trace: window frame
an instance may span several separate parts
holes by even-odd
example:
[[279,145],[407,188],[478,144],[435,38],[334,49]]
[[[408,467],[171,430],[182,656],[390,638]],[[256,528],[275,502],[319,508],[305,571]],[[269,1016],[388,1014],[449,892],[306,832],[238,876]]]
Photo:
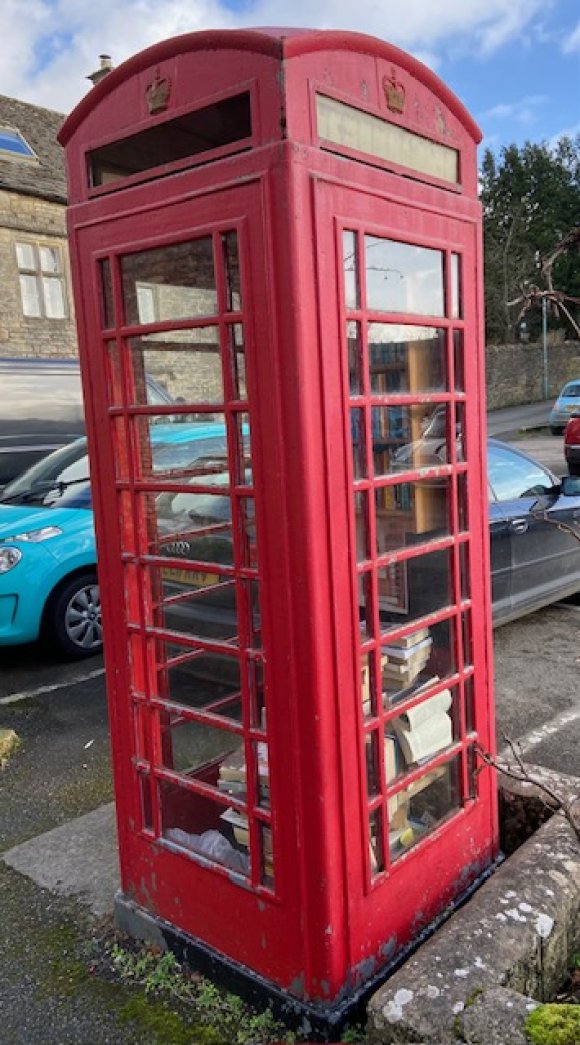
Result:
[[[70,318],[70,313],[64,252],[63,247],[59,244],[44,242],[39,240],[17,239],[14,243],[22,312],[25,319],[39,319],[59,322]],[[46,286],[48,282],[59,284],[62,302],[62,315],[50,315],[49,310],[49,299]],[[25,294],[23,290],[23,278],[34,279],[35,297],[38,308],[38,312],[27,311],[27,304]],[[56,258],[56,268],[53,270],[43,267],[42,250],[53,252]],[[23,248],[32,250],[34,266],[25,265],[19,256],[19,251]]]

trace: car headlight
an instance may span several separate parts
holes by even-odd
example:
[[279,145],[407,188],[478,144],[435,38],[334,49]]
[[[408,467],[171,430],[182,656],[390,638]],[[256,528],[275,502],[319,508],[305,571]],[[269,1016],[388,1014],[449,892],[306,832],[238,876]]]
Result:
[[22,553],[19,549],[12,547],[0,547],[0,575],[8,572],[19,563],[22,557]]
[[38,543],[62,534],[62,530],[56,526],[48,526],[35,530],[13,535],[10,539],[14,541]]

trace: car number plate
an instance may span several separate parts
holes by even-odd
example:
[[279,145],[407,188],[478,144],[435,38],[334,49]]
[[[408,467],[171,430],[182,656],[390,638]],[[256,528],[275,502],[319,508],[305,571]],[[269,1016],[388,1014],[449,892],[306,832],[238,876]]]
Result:
[[162,569],[162,576],[165,581],[187,585],[193,587],[201,587],[210,586],[219,582],[221,578],[214,573],[208,573],[206,572],[167,567]]

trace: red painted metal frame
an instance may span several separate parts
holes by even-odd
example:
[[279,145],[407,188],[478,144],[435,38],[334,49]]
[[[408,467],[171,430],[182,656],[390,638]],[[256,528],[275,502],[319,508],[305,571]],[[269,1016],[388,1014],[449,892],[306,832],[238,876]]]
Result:
[[[355,229],[462,254],[464,309],[462,320],[429,320],[435,326],[465,333],[465,393],[446,392],[425,398],[465,409],[466,465],[452,457],[439,471],[454,488],[451,537],[439,543],[454,557],[455,605],[436,619],[469,619],[473,666],[464,666],[458,632],[456,673],[445,684],[475,686],[477,740],[493,750],[482,318],[480,211],[476,196],[475,146],[480,134],[461,104],[430,71],[394,47],[358,34],[251,30],[191,34],[144,51],[105,78],[72,113],[64,127],[71,195],[69,222],[94,492],[123,893],[147,910],[302,999],[330,1004],[384,965],[493,861],[497,848],[497,819],[492,772],[485,770],[477,778],[477,799],[470,791],[464,702],[461,698],[456,750],[461,760],[462,808],[391,868],[372,877],[368,857],[363,718],[361,714],[348,384],[342,278],[341,229]],[[255,875],[246,885],[217,866],[175,851],[160,839],[158,818],[143,826],[139,774],[147,769],[147,721],[165,704],[146,681],[149,644],[143,581],[148,561],[129,540],[130,519],[120,513],[120,500],[135,515],[138,491],[159,488],[150,482],[131,481],[115,480],[115,457],[121,453],[117,425],[147,408],[116,409],[110,402],[104,363],[107,342],[139,334],[141,327],[102,327],[99,260],[233,229],[239,234],[261,588],[275,875],[274,890],[260,885]],[[102,191],[87,187],[86,153],[98,145],[162,122],[190,105],[252,82],[252,148],[205,163],[198,158]],[[312,120],[316,86],[363,109],[459,149],[461,185],[444,186],[398,168],[320,148]],[[381,81],[394,64],[416,106],[408,115],[389,113],[381,101]],[[172,82],[172,99],[166,115],[149,117],[143,93],[157,69]],[[468,475],[470,533],[458,536],[457,483]],[[471,598],[460,602],[459,545],[470,545]],[[141,749],[137,751],[131,695],[138,675],[146,693],[137,699]],[[142,622],[128,627],[126,598]],[[117,317],[121,316],[121,286],[113,275]],[[453,344],[447,333],[447,360],[453,375]],[[158,324],[156,330],[197,325],[185,322]],[[246,724],[232,732],[259,740]],[[423,316],[397,317],[397,322],[424,323]]]

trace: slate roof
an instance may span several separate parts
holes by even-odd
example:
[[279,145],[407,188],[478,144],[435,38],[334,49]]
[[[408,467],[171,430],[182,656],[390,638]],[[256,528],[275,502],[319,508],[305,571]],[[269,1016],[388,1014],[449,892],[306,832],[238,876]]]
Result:
[[0,128],[5,127],[19,131],[36,154],[37,160],[13,158],[0,154],[0,189],[18,192],[65,204],[67,200],[67,188],[64,157],[64,151],[57,141],[56,136],[65,118],[63,114],[5,96],[0,95]]

